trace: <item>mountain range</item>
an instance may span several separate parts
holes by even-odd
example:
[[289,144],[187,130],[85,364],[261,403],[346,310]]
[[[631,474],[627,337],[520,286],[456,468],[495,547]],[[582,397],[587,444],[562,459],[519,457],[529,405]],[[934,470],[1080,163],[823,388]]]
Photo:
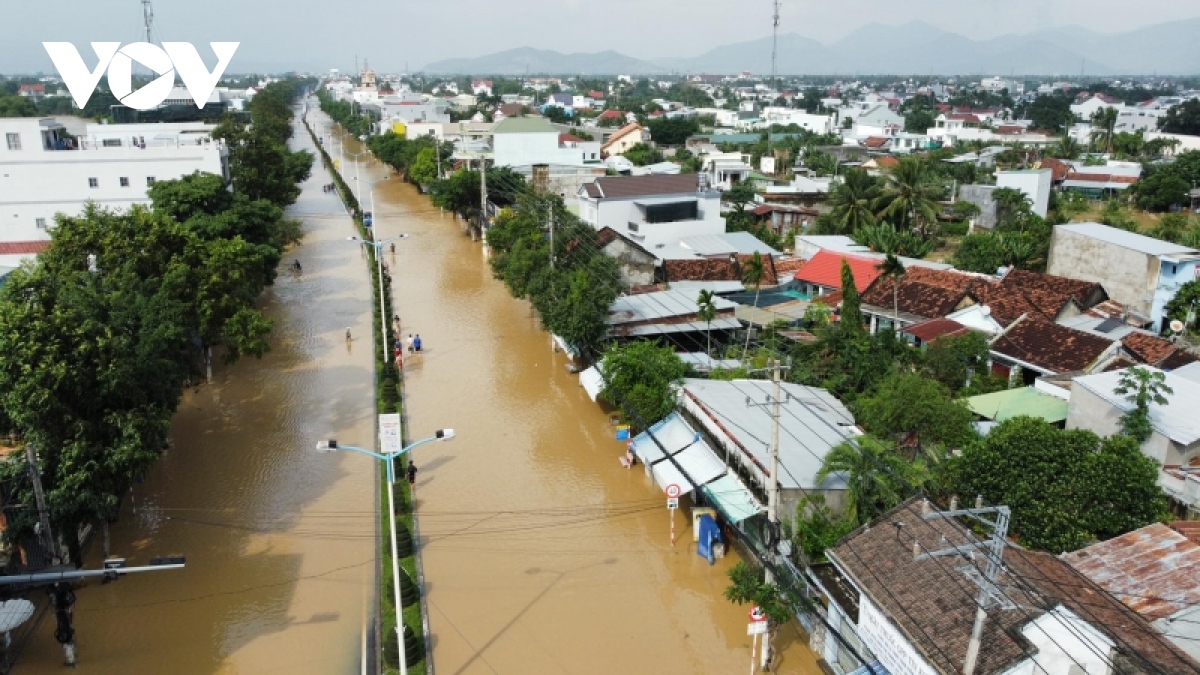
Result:
[[[1180,75],[1200,73],[1200,19],[1186,19],[1114,34],[1099,34],[1080,27],[1049,28],[1025,34],[1010,34],[986,40],[974,40],[919,21],[896,26],[874,23],[866,25],[843,38],[828,44],[794,33],[779,35],[777,72],[784,75],[855,75],[878,74],[913,75],[1117,75]],[[693,73],[728,74],[749,71],[758,75],[771,72],[771,37],[716,47],[698,56],[640,59],[612,51],[567,54],[524,47],[478,57],[443,60],[426,65],[423,72],[434,74],[485,74],[510,75],[541,73],[592,75]]]

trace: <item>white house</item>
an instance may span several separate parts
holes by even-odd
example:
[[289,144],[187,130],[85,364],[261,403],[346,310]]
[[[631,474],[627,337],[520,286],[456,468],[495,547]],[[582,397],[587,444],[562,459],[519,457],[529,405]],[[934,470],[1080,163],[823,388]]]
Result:
[[893,112],[885,105],[878,105],[868,111],[857,116],[854,121],[854,134],[860,136],[877,136],[894,135],[904,129],[905,119],[897,113]]
[[832,134],[836,127],[833,114],[811,114],[804,111],[790,108],[774,107],[769,106],[763,109],[761,116],[767,126],[777,124],[786,126],[794,124],[805,130],[818,134]]
[[597,230],[607,227],[637,243],[650,252],[678,243],[680,239],[693,236],[721,234],[725,233],[725,222],[720,212],[720,193],[709,188],[702,174],[654,174],[641,176],[602,177],[581,186],[578,192],[579,217]]
[[710,185],[722,190],[728,190],[738,183],[747,179],[754,170],[748,162],[748,156],[738,152],[728,152],[724,153],[711,153],[705,156],[703,170],[707,174]]
[[493,84],[491,80],[482,79],[472,81],[472,93],[477,96],[492,96],[492,91]]
[[1086,120],[1091,118],[1098,110],[1105,108],[1113,108],[1119,111],[1123,110],[1125,106],[1119,101],[1107,95],[1098,93],[1078,103],[1072,104],[1070,107],[1071,112],[1075,115]]
[[[599,160],[599,149],[578,139],[576,143],[564,145],[560,140],[562,134],[543,117],[510,117],[496,124],[493,129],[493,150],[495,165],[513,167],[540,164],[582,166],[586,163]],[[584,153],[596,154],[594,159]],[[581,142],[586,148],[580,147]]]
[[73,142],[65,137],[63,124],[48,118],[9,118],[0,120],[0,242],[46,241],[56,213],[77,216],[89,200],[103,207],[124,209],[136,204],[148,204],[147,187],[157,181],[175,179],[199,171],[229,177],[227,149],[222,141],[213,139],[196,124],[87,125],[87,134]]

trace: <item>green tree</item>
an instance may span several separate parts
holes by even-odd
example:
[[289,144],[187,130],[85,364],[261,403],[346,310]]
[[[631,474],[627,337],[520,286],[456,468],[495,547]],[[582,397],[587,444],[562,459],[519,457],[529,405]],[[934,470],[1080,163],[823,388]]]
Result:
[[622,155],[636,166],[646,166],[664,161],[664,157],[661,151],[651,145],[644,143],[637,143],[626,150]]
[[901,260],[892,253],[888,253],[885,258],[877,267],[881,277],[892,281],[894,308],[892,331],[896,333],[899,329],[898,308],[898,290],[901,279],[906,275],[906,270]]
[[621,409],[626,421],[640,430],[645,425],[651,425],[663,419],[675,409],[676,399],[673,387],[687,374],[687,366],[671,348],[652,341],[641,340],[608,348],[601,365],[605,382],[600,395],[607,403]]
[[664,117],[649,122],[645,125],[650,131],[651,137],[657,144],[671,146],[684,144],[689,136],[696,134],[699,130],[698,121],[681,118],[668,118]]
[[799,501],[796,512],[794,540],[810,565],[826,562],[825,552],[854,530],[858,524],[854,519],[844,514],[836,514],[827,506],[823,494],[807,495]]
[[1027,116],[1032,122],[1032,127],[1056,134],[1064,132],[1074,121],[1074,116],[1070,109],[1072,99],[1062,92],[1056,92],[1049,95],[1039,95],[1029,106],[1026,112]]
[[880,188],[877,180],[861,169],[852,169],[846,173],[842,181],[836,184],[830,194],[831,214],[836,227],[836,233],[851,234],[863,227],[875,223],[875,206],[880,196]]
[[1168,317],[1173,320],[1179,320],[1184,323],[1187,328],[1194,326],[1198,310],[1200,310],[1200,278],[1183,284],[1178,290],[1175,295],[1165,306],[1165,311]]
[[1153,173],[1136,184],[1132,189],[1136,196],[1136,201],[1139,207],[1147,210],[1158,211],[1166,211],[1188,200],[1191,187],[1183,178],[1170,171],[1160,170]]
[[945,467],[949,488],[968,499],[979,494],[987,503],[1008,505],[1012,510],[1012,531],[1024,546],[1056,554],[1077,549],[1099,539],[1107,539],[1158,520],[1166,514],[1166,499],[1157,484],[1158,466],[1140,452],[1134,439],[1122,436],[1103,439],[1086,430],[1061,430],[1043,420],[1020,416],[1001,423],[985,437],[965,447],[960,455],[949,458]]
[[890,219],[899,224],[900,228],[914,231],[923,237],[927,236],[929,226],[936,222],[940,207],[941,187],[932,182],[928,162],[921,157],[911,156],[900,160],[900,164],[885,176],[885,184],[879,201],[878,216],[882,219]]
[[1118,386],[1114,389],[1114,393],[1122,396],[1133,405],[1133,409],[1125,413],[1120,420],[1121,432],[1133,438],[1139,443],[1143,443],[1151,437],[1153,431],[1149,415],[1151,403],[1161,406],[1168,404],[1167,396],[1174,393],[1171,387],[1167,385],[1164,373],[1139,367],[1134,367],[1123,370],[1120,376]]
[[842,474],[846,482],[846,502],[845,513],[856,525],[865,523],[901,503],[912,488],[921,482],[922,469],[915,463],[903,458],[891,445],[871,436],[863,436],[854,441],[843,442],[830,450],[823,459],[821,467],[814,478],[818,486],[835,474]]
[[408,176],[415,182],[420,185],[428,185],[437,179],[437,168],[438,164],[437,153],[437,149],[433,147],[424,147],[417,155],[409,169]]
[[926,347],[921,359],[920,370],[925,376],[939,383],[954,395],[970,386],[976,370],[986,365],[989,355],[989,345],[986,335],[972,331],[964,334],[940,337]]
[[704,289],[700,291],[697,301],[698,310],[697,315],[698,320],[705,322],[706,326],[706,337],[707,341],[706,354],[711,356],[712,352],[711,345],[711,323],[716,316],[715,301],[715,293],[711,290]]
[[1113,139],[1118,117],[1118,110],[1114,107],[1105,106],[1096,110],[1091,117],[1092,129],[1092,145],[1108,153],[1112,153],[1113,147]]
[[864,319],[861,309],[861,298],[856,286],[852,270],[844,259],[841,266],[841,288],[842,294],[841,311],[838,324],[848,331],[859,332],[864,331]]
[[941,383],[918,374],[894,372],[883,380],[875,394],[858,399],[856,406],[859,419],[867,430],[879,437],[897,439],[911,434],[919,447],[934,444],[958,447],[974,438],[975,434],[971,423],[975,416],[962,402],[953,400],[951,391]]
[[936,116],[933,110],[929,109],[921,109],[908,114],[905,118],[905,131],[911,133],[924,134],[936,126]]
[[723,591],[726,599],[739,605],[751,604],[759,607],[768,619],[768,644],[763,647],[770,654],[774,654],[773,643],[778,628],[792,620],[794,615],[790,606],[794,601],[785,590],[775,583],[766,581],[764,569],[751,566],[744,562],[738,562],[727,573],[731,584]]
[[1084,150],[1075,139],[1068,134],[1062,138],[1051,148],[1050,152],[1051,156],[1061,159],[1070,160],[1078,159]]
[[899,231],[885,221],[872,224],[861,225],[851,236],[856,243],[865,246],[878,253],[917,258],[922,258],[932,252],[937,242],[932,239],[925,239],[911,231]]
[[[759,294],[762,282],[764,281],[766,273],[765,264],[759,252],[755,251],[753,255],[743,264],[742,275],[741,274],[743,283],[754,287],[755,291],[754,307],[758,307]],[[746,340],[742,359],[744,361],[748,352],[751,330],[747,326],[746,335]]]
[[1191,135],[1196,136],[1200,135],[1200,99],[1193,98],[1181,104],[1171,107],[1163,117],[1159,119],[1158,124],[1160,130],[1167,133]]

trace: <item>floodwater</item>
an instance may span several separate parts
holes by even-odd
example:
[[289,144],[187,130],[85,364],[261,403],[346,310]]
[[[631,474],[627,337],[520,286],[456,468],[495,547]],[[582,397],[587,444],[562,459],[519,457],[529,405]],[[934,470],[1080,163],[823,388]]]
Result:
[[[389,179],[375,186],[375,220],[381,239],[407,233],[391,260],[396,306],[405,333],[420,334],[426,353],[406,359],[406,412],[412,441],[447,426],[458,431],[454,441],[424,445],[415,450],[417,504],[436,671],[439,675],[635,673],[678,674],[747,672],[750,665],[747,610],[723,599],[727,571],[737,560],[735,553],[711,566],[695,553],[685,512],[675,514],[679,541],[672,547],[665,498],[640,467],[628,471],[618,463],[625,444],[616,440],[607,414],[590,400],[525,303],[511,298],[502,284],[492,278],[478,242],[465,235],[460,221],[440,212],[409,183]],[[793,628],[776,638],[783,652],[776,673],[819,673],[815,659]],[[389,169],[363,157],[361,183],[381,179]],[[356,167],[345,165],[342,174],[353,183]],[[350,139],[345,151],[357,152],[360,145]],[[369,209],[369,193],[359,199]]]
[[[214,382],[187,393],[173,423],[172,447],[134,490],[111,534],[113,554],[127,556],[132,567],[158,554],[186,554],[187,569],[131,575],[107,586],[94,583],[79,591],[75,610],[79,673],[143,674],[360,673],[365,611],[375,594],[375,463],[362,456],[315,453],[315,442],[333,436],[345,443],[371,445],[374,433],[373,372],[369,278],[357,247],[344,239],[354,230],[336,197],[322,193],[323,173],[318,165],[300,200],[288,212],[305,222],[305,239],[284,262],[301,259],[304,272],[300,279],[285,270],[264,297],[265,312],[276,321],[271,352],[264,358],[216,368]],[[62,673],[61,649],[53,638],[54,620],[46,619],[20,657],[16,673]],[[308,133],[298,126],[294,144],[310,148]],[[98,567],[101,554],[98,538],[87,567]],[[348,326],[355,339],[348,345],[344,336]]]

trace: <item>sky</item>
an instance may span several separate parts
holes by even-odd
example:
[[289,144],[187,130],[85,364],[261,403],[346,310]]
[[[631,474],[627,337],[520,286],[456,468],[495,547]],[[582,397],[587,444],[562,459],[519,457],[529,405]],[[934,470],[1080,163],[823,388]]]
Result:
[[[212,40],[241,42],[228,71],[353,69],[356,55],[381,72],[397,72],[447,58],[472,57],[523,46],[567,52],[617,51],[637,58],[698,55],[714,47],[770,35],[772,0],[415,0],[153,0],[157,40],[193,42],[210,67],[215,61],[205,43]],[[919,20],[976,40],[1052,27],[1078,26],[1100,33],[1112,33],[1170,21],[1200,17],[1199,0],[1144,0],[1133,5],[1123,0],[781,0],[780,33],[794,32],[828,44],[869,23],[899,24]],[[93,41],[135,42],[143,38],[141,0],[10,0],[3,11],[6,26],[0,45],[0,74],[54,71],[41,41],[68,41],[77,45],[87,64],[95,59],[86,43]]]

